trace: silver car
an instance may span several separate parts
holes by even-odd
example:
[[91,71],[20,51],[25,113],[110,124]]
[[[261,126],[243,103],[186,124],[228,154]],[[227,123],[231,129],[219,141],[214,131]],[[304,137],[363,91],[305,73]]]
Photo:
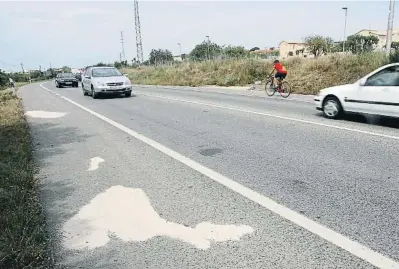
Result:
[[132,89],[131,81],[116,68],[112,67],[88,67],[82,77],[82,89],[84,95],[92,95],[93,99],[97,98],[101,94],[123,94],[127,97],[130,97]]

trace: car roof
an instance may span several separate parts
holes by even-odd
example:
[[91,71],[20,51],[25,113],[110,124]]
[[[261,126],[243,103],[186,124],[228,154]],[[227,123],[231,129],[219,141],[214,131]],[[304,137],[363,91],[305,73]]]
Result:
[[104,69],[111,68],[115,69],[115,67],[109,66],[103,66],[99,67],[90,67],[93,69]]

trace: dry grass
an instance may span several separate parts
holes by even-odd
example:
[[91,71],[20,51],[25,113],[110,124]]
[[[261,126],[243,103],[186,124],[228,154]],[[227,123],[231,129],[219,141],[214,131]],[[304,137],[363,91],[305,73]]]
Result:
[[31,143],[29,131],[19,99],[10,90],[0,91],[0,205],[0,268],[5,268],[9,269],[18,268],[49,268],[51,264],[47,256],[48,240],[46,233],[44,220],[40,205],[37,196],[37,183],[34,176],[35,172],[35,166],[32,158]]
[[[257,80],[265,80],[272,67],[271,61],[251,59],[241,59],[235,60],[179,63],[171,66],[151,67],[143,67],[140,69],[127,69],[123,70],[135,84],[164,85],[197,86],[213,85],[224,86],[245,86],[253,83]],[[293,58],[283,62],[286,66],[289,72],[287,79],[293,88],[293,92],[307,94],[316,94],[321,88],[348,83],[352,83],[369,72],[387,63],[387,59],[384,54],[378,53],[370,53],[357,56],[353,56],[333,55],[315,59]]]

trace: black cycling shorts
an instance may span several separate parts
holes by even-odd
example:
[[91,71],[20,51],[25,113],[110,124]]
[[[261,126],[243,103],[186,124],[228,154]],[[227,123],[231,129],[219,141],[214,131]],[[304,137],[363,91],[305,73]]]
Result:
[[282,80],[283,79],[287,76],[287,73],[281,73],[277,72],[275,75],[275,78],[278,78]]

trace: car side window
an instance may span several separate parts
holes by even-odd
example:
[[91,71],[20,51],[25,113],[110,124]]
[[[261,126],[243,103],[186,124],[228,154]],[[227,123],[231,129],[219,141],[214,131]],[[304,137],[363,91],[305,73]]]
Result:
[[388,86],[399,86],[399,68],[395,66],[391,67],[389,67],[384,69],[368,78],[365,84],[365,86],[381,86],[379,87]]
[[90,68],[86,69],[86,70],[84,74],[85,78],[87,76],[91,77],[90,74],[91,69]]

